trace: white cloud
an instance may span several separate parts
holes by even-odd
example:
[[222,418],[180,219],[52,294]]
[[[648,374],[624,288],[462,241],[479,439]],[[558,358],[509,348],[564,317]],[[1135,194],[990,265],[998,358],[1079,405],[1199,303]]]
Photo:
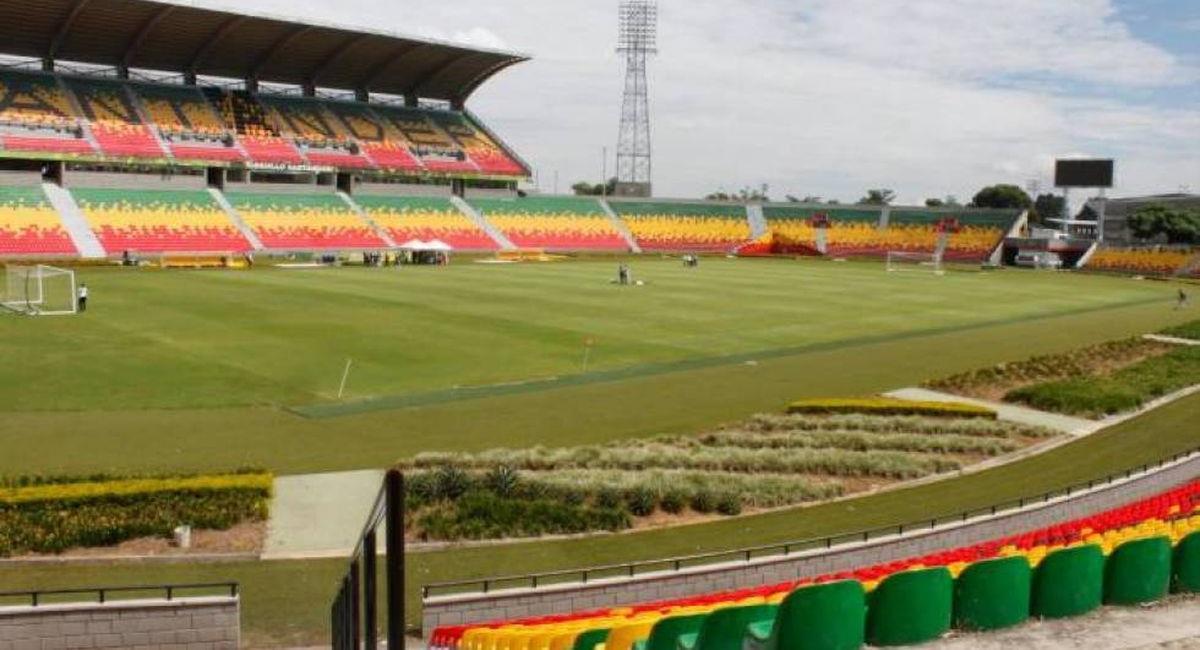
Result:
[[[773,196],[808,193],[854,201],[867,187],[893,187],[907,203],[950,193],[966,199],[983,184],[1040,178],[1047,187],[1053,158],[1066,151],[1118,157],[1118,194],[1172,190],[1182,184],[1200,185],[1200,112],[1193,106],[1164,107],[1132,103],[1125,89],[1156,88],[1195,78],[1194,72],[1163,49],[1137,39],[1122,25],[1109,0],[813,0],[802,5],[785,0],[754,0],[734,4],[712,0],[661,0],[660,55],[650,66],[656,193],[695,197],[718,188],[769,183]],[[557,170],[561,192],[577,179],[600,177],[602,147],[608,147],[611,174],[622,78],[615,47],[615,2],[532,0],[517,4],[463,0],[340,0],[336,12],[317,0],[247,0],[255,9],[453,39],[529,52],[535,60],[506,70],[479,90],[469,104],[536,167],[547,192]]]

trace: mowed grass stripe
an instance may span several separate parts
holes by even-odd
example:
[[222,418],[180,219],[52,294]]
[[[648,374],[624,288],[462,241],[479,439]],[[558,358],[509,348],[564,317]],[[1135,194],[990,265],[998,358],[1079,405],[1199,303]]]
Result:
[[1097,307],[1086,307],[1040,315],[890,334],[869,336],[796,347],[754,351],[738,354],[695,358],[656,364],[644,364],[605,371],[585,373],[520,382],[467,387],[328,404],[289,406],[290,411],[309,418],[331,418],[369,412],[438,404],[457,401],[544,391],[556,388],[611,382],[640,377],[724,366],[822,351],[841,350],[867,345],[905,340],[955,332],[963,332],[1019,322],[1034,322],[1053,317],[1079,315],[1131,306],[1151,304],[1161,300],[1156,297]]

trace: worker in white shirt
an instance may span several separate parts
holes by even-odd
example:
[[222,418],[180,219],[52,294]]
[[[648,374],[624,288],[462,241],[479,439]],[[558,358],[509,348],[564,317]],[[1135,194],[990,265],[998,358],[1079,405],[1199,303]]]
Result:
[[85,312],[87,307],[87,299],[88,301],[89,290],[86,284],[81,284],[78,289],[78,312]]

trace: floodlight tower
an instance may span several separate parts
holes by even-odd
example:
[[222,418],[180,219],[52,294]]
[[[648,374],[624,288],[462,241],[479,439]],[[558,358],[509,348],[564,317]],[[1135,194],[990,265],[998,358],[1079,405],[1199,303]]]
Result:
[[657,0],[622,0],[619,5],[618,53],[625,54],[625,79],[617,151],[617,195],[649,196],[651,192],[651,156],[650,125],[646,71],[647,58],[657,52]]

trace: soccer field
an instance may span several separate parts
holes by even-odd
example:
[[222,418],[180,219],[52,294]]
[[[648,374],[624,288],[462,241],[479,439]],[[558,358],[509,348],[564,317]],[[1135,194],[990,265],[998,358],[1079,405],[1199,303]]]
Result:
[[[1183,318],[1169,309],[1171,286],[1109,277],[1016,271],[887,274],[880,263],[706,259],[698,269],[685,269],[675,260],[637,259],[632,272],[645,286],[617,287],[613,260],[517,265],[456,264],[446,268],[259,270],[244,272],[179,272],[82,268],[77,274],[93,291],[88,313],[71,318],[0,317],[0,410],[0,444],[12,452],[0,457],[0,474],[48,471],[204,469],[257,463],[285,473],[381,465],[424,448],[468,449],[501,444],[564,444],[709,426],[804,395],[862,393],[892,388],[967,367],[1154,329]],[[342,407],[335,397],[348,358],[352,364]]]

